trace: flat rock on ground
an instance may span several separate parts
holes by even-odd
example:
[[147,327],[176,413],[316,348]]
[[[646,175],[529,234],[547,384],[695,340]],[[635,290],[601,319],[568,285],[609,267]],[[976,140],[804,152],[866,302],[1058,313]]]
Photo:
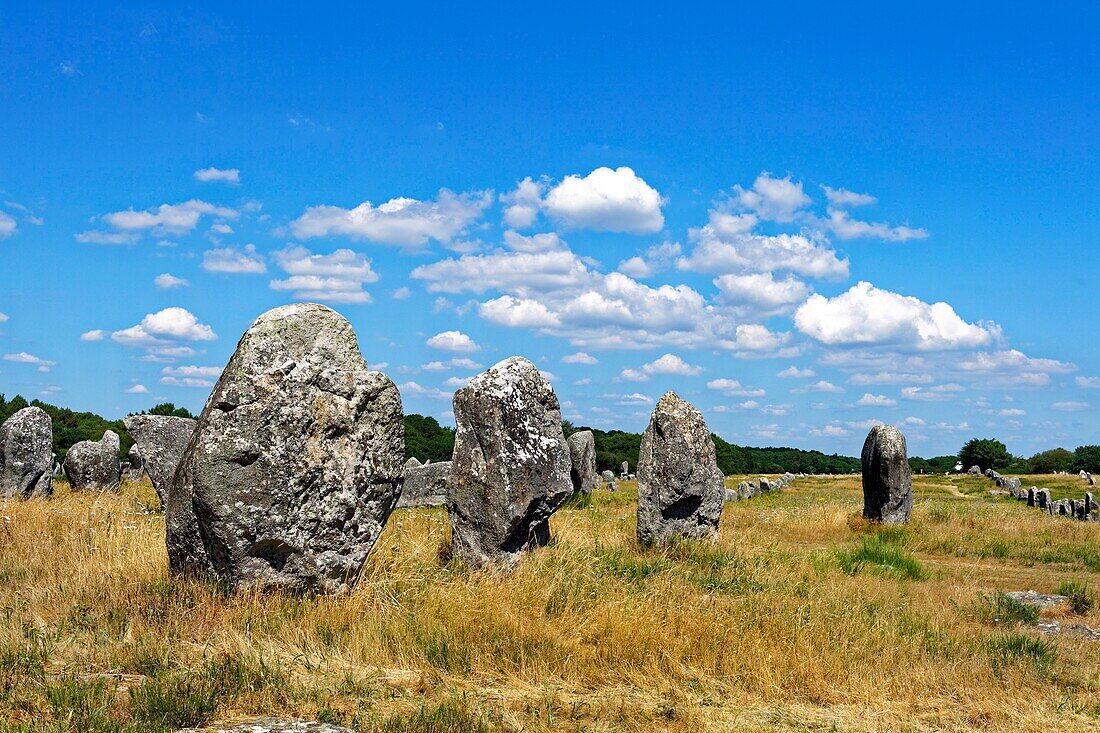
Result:
[[242,722],[221,724],[199,729],[194,728],[182,729],[178,733],[355,733],[351,729],[335,725],[311,721],[303,721],[289,720],[270,717],[265,717]]

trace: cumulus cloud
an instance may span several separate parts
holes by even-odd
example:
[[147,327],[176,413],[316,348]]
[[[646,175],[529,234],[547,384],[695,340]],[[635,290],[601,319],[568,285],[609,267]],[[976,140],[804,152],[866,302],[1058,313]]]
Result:
[[1065,412],[1080,411],[1088,409],[1088,403],[1077,401],[1061,401],[1051,404],[1052,409]]
[[762,397],[767,393],[764,389],[742,385],[740,381],[736,379],[723,378],[707,381],[708,389],[715,390],[728,397]]
[[800,331],[825,344],[889,344],[921,350],[941,350],[982,346],[992,342],[1000,331],[995,327],[965,323],[950,306],[943,302],[929,304],[917,299],[877,288],[864,280],[834,299],[814,294],[795,312],[794,323]]
[[[156,361],[168,360],[194,355],[195,350],[182,342],[211,341],[218,337],[210,326],[200,323],[196,317],[186,309],[179,307],[169,307],[155,313],[147,314],[140,323],[125,329],[115,331],[110,334],[112,340],[125,346],[144,349],[147,353],[145,360]],[[85,340],[101,340],[100,331],[92,331],[81,337]],[[94,333],[98,338],[83,338]]]
[[49,372],[56,362],[39,357],[26,352],[4,354],[3,357],[5,361],[36,366],[41,373]]
[[74,237],[77,241],[83,243],[113,245],[126,245],[136,243],[140,238],[140,234],[133,232],[110,232],[98,230],[91,230],[75,234]]
[[800,394],[813,393],[842,393],[844,389],[826,380],[820,380],[816,382],[800,388],[791,389],[792,393]]
[[965,371],[982,372],[1007,371],[1056,373],[1064,373],[1073,371],[1077,368],[1071,363],[1045,358],[1032,358],[1015,349],[992,352],[980,352],[975,354],[970,358],[959,363],[959,368]]
[[145,385],[139,383],[134,385],[123,391],[130,394],[147,394],[149,390]]
[[854,404],[861,406],[873,406],[878,407],[893,406],[897,404],[897,401],[884,395],[875,395],[871,393],[866,393]]
[[780,378],[791,379],[796,379],[811,378],[817,375],[815,373],[812,369],[807,368],[801,369],[794,365],[792,365],[787,368],[777,373],[776,376]]
[[270,288],[279,291],[292,291],[295,298],[301,300],[315,300],[344,303],[363,303],[371,301],[371,296],[363,288],[363,284],[375,282],[379,279],[366,257],[349,249],[339,249],[328,255],[315,254],[306,248],[298,245],[290,245],[274,253],[274,259],[290,278],[270,280]]
[[661,212],[662,196],[630,168],[625,166],[614,169],[606,167],[597,168],[586,176],[570,175],[548,191],[541,203],[542,209],[560,225],[569,228],[642,234],[657,232],[664,226],[664,218]]
[[469,370],[474,370],[481,369],[482,365],[466,357],[456,357],[446,361],[434,361],[423,365],[419,368],[424,371],[444,371],[459,368]]
[[790,222],[804,209],[811,204],[811,198],[804,193],[802,182],[794,182],[789,174],[783,178],[776,178],[766,171],[760,174],[748,190],[736,184],[733,189],[733,198],[742,207],[753,212],[762,219],[778,222]]
[[672,265],[682,252],[681,244],[672,242],[666,242],[646,248],[643,256],[635,256],[622,261],[617,268],[622,273],[634,278],[642,279],[653,276],[659,271]]
[[240,170],[235,168],[229,169],[219,169],[215,167],[210,167],[203,169],[197,170],[193,173],[193,177],[198,181],[203,182],[222,182],[234,185],[239,185],[240,181]]
[[954,400],[958,393],[965,390],[960,384],[948,383],[950,384],[937,385],[929,387],[913,386],[901,388],[901,394],[903,398],[911,400],[931,402]]
[[803,282],[789,273],[783,280],[777,280],[771,272],[739,275],[727,274],[713,280],[719,291],[719,301],[755,313],[770,315],[790,310],[796,304],[802,303],[809,296],[810,288]]
[[804,233],[767,235],[751,232],[757,220],[720,211],[712,211],[707,225],[689,231],[689,236],[696,244],[690,255],[677,261],[677,266],[681,269],[718,274],[786,271],[807,277],[820,278],[839,278],[848,276],[849,264],[847,258],[841,259],[825,240]]
[[853,384],[862,386],[873,385],[927,384],[933,382],[934,378],[931,374],[923,373],[909,373],[885,371],[874,373],[855,373],[847,380]]
[[432,240],[446,244],[466,231],[469,226],[481,218],[483,212],[492,202],[494,197],[492,191],[457,194],[447,189],[440,189],[435,199],[425,201],[404,197],[394,198],[376,207],[368,200],[351,209],[328,205],[310,207],[297,219],[290,223],[291,232],[300,239],[328,236],[343,236],[380,244],[394,245],[409,249],[423,248]]
[[452,393],[436,388],[426,387],[414,381],[411,381],[398,385],[399,391],[404,394],[435,399],[451,399]]
[[1100,389],[1100,377],[1090,377],[1080,376],[1075,379],[1077,386],[1084,388],[1095,389]]
[[703,371],[701,367],[691,365],[677,355],[667,353],[653,361],[642,365],[639,370],[627,369],[620,374],[621,378],[631,381],[647,381],[650,375],[667,375],[694,376],[699,374]]
[[179,236],[193,231],[203,217],[212,217],[216,219],[236,219],[240,213],[232,208],[218,206],[196,199],[177,204],[163,204],[153,209],[138,211],[131,209],[103,215],[100,220],[114,230],[116,234],[130,235],[130,239],[121,238],[117,241],[110,241],[111,233],[91,231],[77,234],[76,238],[80,241],[100,243],[124,243],[134,240],[134,236],[144,232],[150,232],[157,236]]
[[906,241],[912,239],[923,239],[929,236],[928,231],[922,228],[914,228],[904,225],[894,226],[881,222],[870,222],[853,219],[847,211],[835,208],[830,208],[827,213],[829,217],[821,222],[837,237],[841,239],[872,238],[890,241]]
[[109,335],[108,331],[101,329],[95,329],[82,333],[79,340],[92,342],[97,341],[101,341]]
[[543,193],[545,189],[545,183],[533,181],[531,177],[527,177],[518,183],[516,189],[510,193],[501,195],[501,199],[506,205],[504,216],[504,220],[507,225],[519,229],[526,229],[534,224],[541,207]]
[[247,244],[241,249],[232,246],[207,250],[203,254],[202,268],[209,272],[231,274],[260,274],[265,273],[267,269],[264,257],[258,252],[253,244]]
[[3,323],[9,320],[9,317],[5,314],[1,312],[0,313],[0,323]]
[[458,352],[473,352],[480,348],[469,336],[459,331],[452,330],[439,333],[429,338],[426,342],[428,346],[442,350]]
[[598,359],[582,351],[564,356],[561,361],[564,363],[593,365],[598,363]]
[[841,188],[833,188],[823,184],[821,188],[825,192],[828,203],[834,207],[854,207],[874,204],[877,200],[874,196],[864,193],[857,193]]
[[188,286],[189,282],[185,279],[177,277],[168,273],[162,273],[154,278],[154,284],[161,289],[170,289]]
[[182,365],[180,366],[163,368],[160,383],[168,386],[202,388],[208,388],[213,387],[217,379],[222,374],[222,367],[208,366]]

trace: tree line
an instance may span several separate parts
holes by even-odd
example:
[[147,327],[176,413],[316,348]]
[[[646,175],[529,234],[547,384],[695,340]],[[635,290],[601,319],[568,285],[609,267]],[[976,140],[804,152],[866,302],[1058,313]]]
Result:
[[1064,471],[1074,473],[1084,470],[1091,473],[1100,473],[1100,446],[1094,445],[1079,446],[1072,451],[1060,447],[1039,452],[1028,458],[1013,456],[1003,442],[993,439],[983,439],[975,438],[970,440],[960,449],[959,460],[963,465],[964,470],[976,465],[983,471],[991,469],[1007,473],[1038,474],[1050,474]]

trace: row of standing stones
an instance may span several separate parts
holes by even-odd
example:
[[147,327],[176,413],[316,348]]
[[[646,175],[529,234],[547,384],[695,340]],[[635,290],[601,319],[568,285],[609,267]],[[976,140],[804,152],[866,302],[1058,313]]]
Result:
[[[169,567],[175,575],[215,576],[235,588],[272,587],[295,591],[336,592],[353,585],[394,507],[444,503],[452,526],[451,553],[472,568],[511,569],[526,552],[550,541],[550,517],[573,492],[599,486],[592,432],[563,435],[558,397],[533,363],[521,357],[509,357],[480,374],[453,395],[456,435],[452,461],[426,464],[404,459],[403,412],[399,390],[387,376],[366,366],[350,324],[336,312],[315,303],[279,307],[260,316],[244,334],[197,421],[144,415],[125,419],[140,451],[131,454],[131,468],[142,466],[164,506]],[[726,489],[706,422],[696,408],[669,391],[658,401],[642,439],[637,469],[637,539],[643,544],[661,544],[680,537],[704,538],[716,535],[724,503],[788,486],[794,475]],[[911,481],[904,436],[894,427],[873,427],[863,448],[864,517],[873,522],[907,522],[912,508]],[[0,489],[5,497],[49,495],[52,461],[49,418],[27,407],[0,427]],[[120,478],[117,435],[108,432],[101,441],[72,446],[64,469],[75,487],[117,488]]]
[[[1094,513],[1100,512],[1099,508],[1092,492],[1086,491],[1082,499],[1069,498],[1053,500],[1050,489],[1032,486],[1025,489],[1020,478],[1003,476],[991,468],[984,474],[994,481],[1000,491],[1005,493],[1020,501],[1026,501],[1028,507],[1037,508],[1054,516],[1066,517],[1084,521],[1100,521],[1100,513],[1094,519]],[[1095,485],[1090,474],[1082,470],[1080,477],[1087,480],[1090,487]],[[969,473],[974,474],[974,466]],[[976,474],[981,475],[980,468]]]

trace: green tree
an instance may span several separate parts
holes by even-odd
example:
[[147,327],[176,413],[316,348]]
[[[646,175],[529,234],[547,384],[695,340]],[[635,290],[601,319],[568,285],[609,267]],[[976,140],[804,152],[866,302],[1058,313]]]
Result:
[[451,428],[440,426],[436,419],[415,414],[408,414],[404,418],[406,457],[414,457],[422,461],[428,460],[432,462],[447,461],[451,460],[453,452],[455,439],[455,431]]
[[991,468],[1000,469],[1008,467],[1013,462],[1013,457],[1002,442],[992,439],[980,439],[974,438],[967,442],[960,450],[958,457],[959,461],[964,465],[964,470],[975,465],[979,466],[983,472]]
[[1078,471],[1083,470],[1093,473],[1100,474],[1100,445],[1079,446],[1074,452],[1074,460],[1070,470]]
[[158,404],[151,408],[147,413],[151,415],[168,416],[194,419],[196,416],[187,409],[183,407],[176,407],[173,403],[167,402]]
[[1035,474],[1050,474],[1062,471],[1068,471],[1073,468],[1075,453],[1063,448],[1057,448],[1036,453],[1028,461],[1029,472]]

